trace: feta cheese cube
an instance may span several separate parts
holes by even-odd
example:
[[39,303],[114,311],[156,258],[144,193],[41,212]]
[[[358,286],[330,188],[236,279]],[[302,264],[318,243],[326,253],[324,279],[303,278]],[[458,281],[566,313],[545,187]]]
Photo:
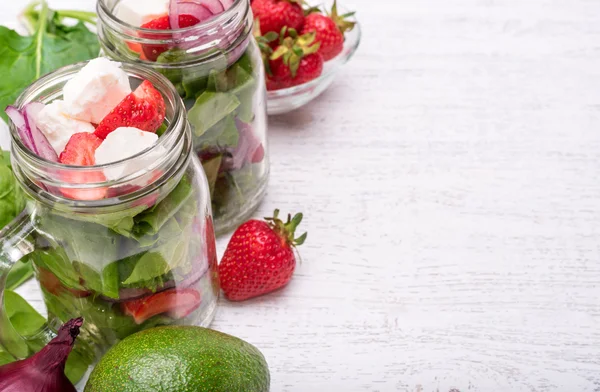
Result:
[[97,124],[131,92],[128,76],[121,68],[121,64],[101,57],[92,60],[85,66],[71,79],[65,85],[63,89],[63,97],[65,102],[66,114],[73,118]]
[[[108,135],[99,147],[95,151],[95,161],[97,165],[105,164],[125,159],[131,157],[140,152],[152,146],[156,143],[158,136],[154,133],[143,131],[134,127],[119,127]],[[166,153],[165,149],[161,147],[142,158],[136,158],[114,167],[104,169],[105,176],[110,180],[118,179],[145,168],[149,169],[160,157]]]
[[138,27],[152,20],[168,14],[169,6],[169,0],[123,0],[118,3],[113,12],[114,15],[119,19],[131,25]]
[[55,100],[43,108],[35,117],[35,122],[38,128],[46,137],[51,145],[58,155],[62,153],[71,136],[76,133],[86,132],[91,133],[95,131],[94,127],[91,123],[75,119],[70,117],[65,114],[65,108],[64,101],[60,100]]

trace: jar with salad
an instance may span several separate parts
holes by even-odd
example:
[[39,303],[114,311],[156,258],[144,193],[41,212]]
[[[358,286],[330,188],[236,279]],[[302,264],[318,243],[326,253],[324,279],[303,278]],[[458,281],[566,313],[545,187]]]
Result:
[[200,159],[208,180],[216,229],[220,233],[233,229],[249,216],[264,196],[269,174],[266,133],[267,129],[265,85],[262,58],[252,34],[253,22],[249,0],[99,0],[97,4],[99,38],[104,56],[118,61],[139,64],[162,73],[172,82],[185,105],[192,130],[194,150]]
[[[83,317],[85,321],[80,340],[95,350],[87,350],[93,358],[118,341],[135,332],[158,325],[182,324],[207,326],[215,314],[219,290],[215,241],[208,184],[200,163],[192,149],[192,134],[180,96],[165,77],[149,69],[98,58],[88,62],[65,67],[40,79],[24,91],[15,104],[6,111],[11,120],[13,174],[28,197],[26,210],[0,233],[0,300],[7,274],[16,261],[25,257],[33,263],[47,309],[49,332],[73,317]],[[0,306],[0,344],[17,358],[27,355],[17,350],[19,337],[4,309]]]

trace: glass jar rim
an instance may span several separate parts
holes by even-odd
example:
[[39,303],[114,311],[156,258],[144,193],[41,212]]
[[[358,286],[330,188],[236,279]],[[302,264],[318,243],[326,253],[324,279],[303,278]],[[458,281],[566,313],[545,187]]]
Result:
[[[195,30],[201,30],[216,26],[222,25],[231,18],[231,15],[235,12],[240,11],[239,7],[245,5],[250,8],[248,0],[234,0],[233,4],[225,11],[207,20],[192,26],[182,28],[167,30],[170,34],[188,32]],[[104,14],[108,17],[111,22],[123,28],[131,29],[135,31],[159,33],[165,33],[165,31],[161,30],[142,28],[139,26],[135,26],[128,23],[115,16],[112,10],[110,10],[105,0],[97,0],[97,13],[101,19]]]
[[[66,209],[77,205],[83,208],[92,207],[108,207],[121,205],[145,195],[168,181],[167,175],[174,176],[191,158],[191,135],[183,102],[168,79],[154,70],[134,64],[121,63],[121,67],[130,77],[149,80],[165,98],[168,126],[162,136],[151,146],[127,158],[101,165],[87,166],[67,165],[42,158],[26,147],[19,136],[15,124],[9,121],[13,161],[17,163],[14,172],[26,192],[40,201],[46,200],[50,203],[65,204]],[[15,106],[20,109],[30,102],[43,100],[50,101],[58,97],[60,89],[40,97],[46,89],[63,84],[90,61],[85,61],[57,69],[34,82],[21,93],[15,102]],[[160,170],[163,175],[138,189],[126,194],[95,200],[76,200],[48,191],[49,187],[72,188],[87,190],[99,188],[113,188],[128,184],[134,183],[136,179],[146,177],[151,170]],[[151,167],[140,167],[119,177],[93,182],[78,183],[66,182],[58,173],[69,173],[77,178],[104,170],[121,169],[128,163],[147,159],[157,152],[165,152],[158,159],[154,159]]]
[[[224,55],[231,63],[239,57],[251,38],[253,20],[249,0],[235,0],[231,7],[216,16],[192,26],[173,30],[162,30],[148,29],[132,25],[116,17],[105,0],[99,0],[96,7],[99,21],[98,26],[98,33],[103,51],[111,58],[116,58],[122,61],[133,62],[156,68],[169,69],[178,69],[184,67],[195,67],[199,61],[206,63],[217,61]],[[125,56],[113,41],[142,45],[165,45],[180,49],[187,54],[176,61],[158,62],[141,60],[128,54]]]
[[[166,77],[159,73],[150,69],[126,63],[121,63],[121,68],[130,75],[141,76],[148,76],[152,83],[170,102],[174,102],[174,115],[163,135],[151,146],[129,157],[116,161],[100,165],[88,166],[69,165],[48,160],[36,154],[23,144],[14,123],[8,122],[13,145],[17,145],[28,158],[35,162],[53,168],[60,169],[79,170],[83,172],[114,168],[128,161],[148,156],[151,152],[173,143],[173,139],[180,135],[173,130],[181,126],[186,120],[184,105],[173,86]],[[47,85],[69,76],[73,75],[86,65],[90,60],[62,67],[40,78],[26,88],[19,96],[14,104],[19,110],[34,100],[27,98],[35,97],[35,93]]]

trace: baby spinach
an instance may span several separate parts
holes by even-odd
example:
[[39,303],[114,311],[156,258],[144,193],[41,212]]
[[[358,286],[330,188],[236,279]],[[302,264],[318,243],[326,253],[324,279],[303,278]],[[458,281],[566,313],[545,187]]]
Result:
[[[97,57],[99,53],[99,45],[96,35],[86,27],[85,22],[93,22],[96,14],[78,11],[54,11],[49,9],[46,1],[42,0],[32,3],[24,12],[24,16],[31,34],[27,36],[21,36],[15,31],[0,25],[0,75],[11,75],[0,79],[0,116],[6,121],[7,117],[3,109],[8,105],[13,104],[17,96],[30,84],[43,75],[63,66],[77,62]],[[78,20],[78,24],[70,25],[62,23],[65,18]]]
[[[26,202],[24,194],[12,172],[10,161],[10,152],[0,150],[0,229],[12,221],[25,207]],[[9,78],[0,78],[0,84],[2,79],[11,79]],[[2,60],[0,57],[0,63]]]

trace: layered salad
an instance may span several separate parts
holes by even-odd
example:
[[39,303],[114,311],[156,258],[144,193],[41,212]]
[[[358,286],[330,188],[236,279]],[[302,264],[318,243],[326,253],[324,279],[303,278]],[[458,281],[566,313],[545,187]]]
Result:
[[[216,263],[215,242],[207,198],[199,194],[205,180],[187,165],[167,179],[159,163],[167,152],[159,142],[169,134],[164,97],[148,80],[136,81],[134,86],[119,63],[99,58],[90,61],[64,85],[61,97],[48,103],[32,102],[21,108],[9,107],[7,111],[25,147],[46,160],[67,165],[53,171],[57,186],[38,185],[58,198],[55,204],[30,202],[28,207],[36,228],[34,253],[30,254],[35,266],[50,317],[64,322],[75,315],[84,317],[90,337],[108,346],[132,333],[152,326],[177,323],[200,324],[214,309],[218,287],[213,273]],[[63,205],[85,205],[102,201],[112,209],[73,210]],[[141,195],[122,202],[120,198],[141,190]],[[99,168],[83,172],[71,166],[91,166]],[[121,184],[126,176],[133,176],[134,180]]]
[[[268,173],[267,158],[265,153],[266,123],[265,91],[261,55],[248,30],[251,26],[242,21],[238,29],[225,25],[234,23],[229,21],[218,24],[208,31],[193,29],[201,24],[209,23],[236,5],[232,0],[123,0],[116,3],[112,12],[114,16],[129,25],[139,28],[136,33],[141,42],[126,39],[124,44],[120,37],[101,32],[101,38],[107,56],[128,61],[137,60],[162,73],[175,85],[187,108],[189,121],[192,127],[195,151],[203,164],[209,182],[212,199],[212,209],[218,226],[223,226],[222,222],[234,219],[251,204],[257,202],[266,185]],[[143,43],[143,39],[160,40],[161,43]]]

